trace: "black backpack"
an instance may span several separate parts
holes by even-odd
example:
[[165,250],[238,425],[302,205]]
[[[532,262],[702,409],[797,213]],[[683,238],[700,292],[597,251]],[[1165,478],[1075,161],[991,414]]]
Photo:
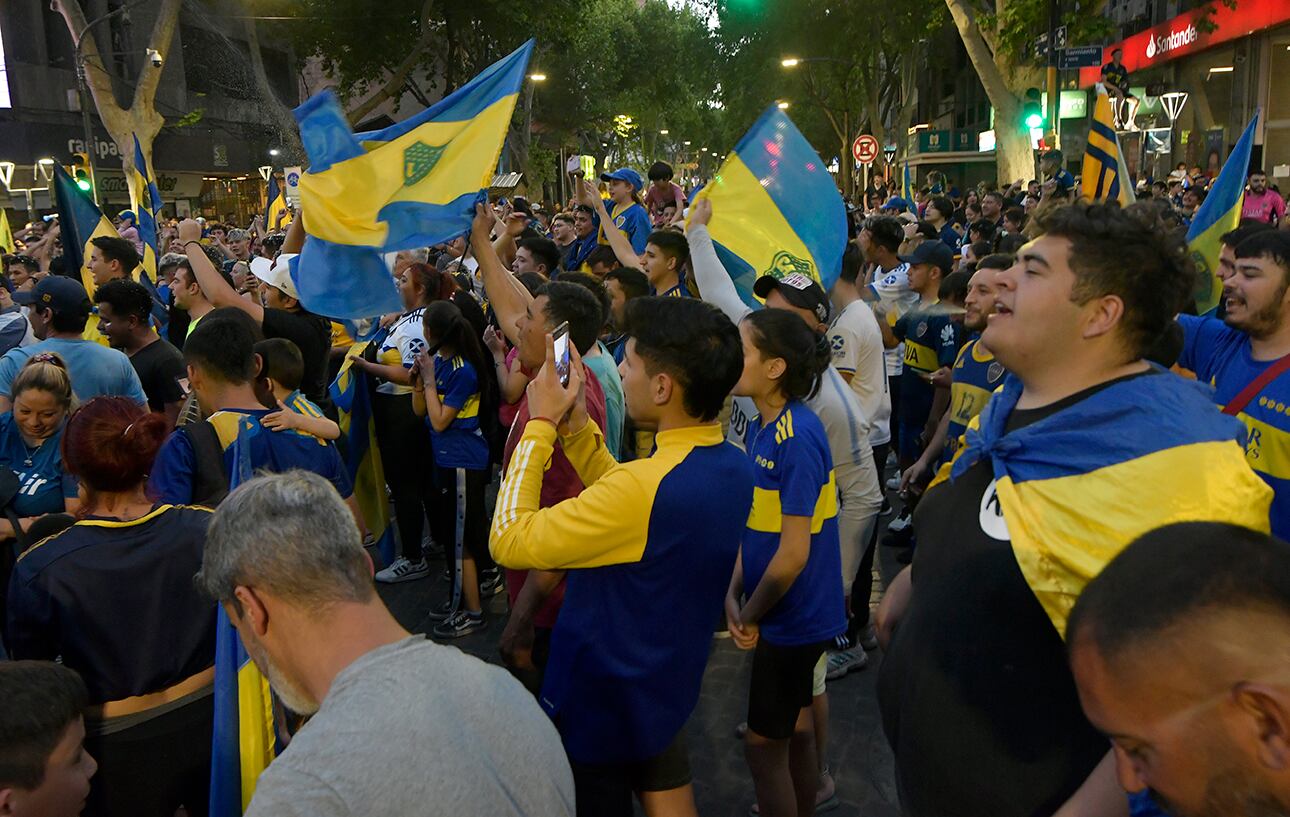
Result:
[[192,504],[214,508],[229,494],[229,481],[224,459],[224,450],[214,426],[209,421],[201,420],[180,426],[177,430],[188,438],[194,454],[194,477],[192,489]]

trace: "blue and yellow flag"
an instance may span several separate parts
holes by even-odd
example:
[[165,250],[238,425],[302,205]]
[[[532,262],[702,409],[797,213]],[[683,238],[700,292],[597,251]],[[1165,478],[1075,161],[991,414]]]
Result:
[[294,110],[312,167],[300,180],[302,213],[309,239],[290,267],[303,305],[313,312],[335,318],[362,318],[403,309],[381,253],[429,246],[468,232],[477,204],[486,200],[486,190],[495,170],[534,44],[531,40],[462,87],[413,118],[377,132],[354,135],[334,94],[325,90]]
[[[60,223],[60,236],[68,274],[79,269],[79,277],[88,294],[92,299],[95,287],[88,265],[91,252],[90,240],[102,236],[120,238],[119,234],[111,222],[90,198],[60,166],[55,165],[54,191]],[[97,322],[91,321],[87,331]]]
[[764,274],[780,277],[796,272],[809,276],[828,290],[837,278],[847,238],[845,206],[827,167],[785,113],[773,104],[765,111],[735,147],[697,199],[708,198],[714,206],[709,228],[718,256],[743,300],[754,308],[761,304],[752,291],[755,280]]
[[134,134],[134,170],[127,176],[132,204],[136,217],[136,228],[144,245],[141,270],[134,275],[149,292],[152,298],[153,307],[151,312],[154,324],[159,332],[164,332],[169,316],[167,306],[157,290],[157,272],[159,255],[158,242],[157,216],[162,207],[161,196],[146,163],[138,138]]
[[[268,682],[250,658],[223,607],[219,605],[217,616],[211,780],[209,805],[211,817],[239,817],[250,803],[258,777],[274,758],[276,751],[272,696]],[[249,436],[252,420],[242,416],[239,420],[237,437],[232,446],[234,466],[230,475],[230,491],[252,477]]]
[[354,489],[354,494],[369,532],[376,538],[378,551],[385,565],[392,563],[395,557],[394,529],[389,511],[382,464],[376,439],[375,422],[371,404],[371,381],[366,373],[353,367],[353,361],[370,344],[380,344],[388,330],[382,328],[371,340],[354,344],[349,350],[330,389],[330,395],[338,410],[338,423],[347,441],[346,464]]
[[1009,541],[1024,578],[1059,633],[1064,636],[1067,618],[1082,589],[1126,546],[1142,534],[1168,524],[1189,521],[1225,522],[1267,532],[1272,491],[1246,463],[1244,452],[1245,426],[1237,419],[1220,413],[1207,386],[1162,371],[1118,381],[1089,398],[1029,425],[1007,433],[1006,424],[1023,390],[1020,380],[1010,374],[982,412],[971,421],[958,454],[933,483],[961,478],[978,460],[991,463],[998,503],[986,502],[1002,511],[993,517],[992,538]]
[[1198,314],[1208,314],[1216,308],[1222,296],[1222,284],[1217,275],[1222,235],[1235,229],[1239,225],[1255,128],[1260,114],[1256,111],[1225,163],[1203,202],[1194,214],[1187,233],[1187,243],[1197,270],[1196,306]]
[[16,252],[16,244],[12,234],[11,227],[9,223],[7,215],[0,209],[0,252],[8,253],[12,253]]
[[1135,201],[1130,176],[1127,171],[1115,129],[1110,100],[1105,90],[1099,90],[1094,115],[1090,128],[1082,168],[1082,191],[1085,197],[1093,201],[1118,201],[1123,207]]
[[907,204],[909,211],[916,213],[916,202],[915,190],[910,165],[907,159],[903,169],[902,196]]
[[[276,174],[270,173],[267,190],[267,201],[265,213],[265,228],[269,230],[275,230],[283,228],[291,223],[292,218],[286,202],[285,194],[278,184]],[[280,216],[280,221],[276,221]]]

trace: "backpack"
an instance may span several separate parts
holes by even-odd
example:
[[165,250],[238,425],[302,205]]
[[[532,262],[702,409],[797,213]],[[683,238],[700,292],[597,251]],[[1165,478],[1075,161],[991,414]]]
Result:
[[209,421],[201,420],[180,426],[176,429],[187,437],[194,454],[194,480],[192,488],[192,504],[214,508],[229,494],[229,480],[224,458],[224,450],[214,426]]

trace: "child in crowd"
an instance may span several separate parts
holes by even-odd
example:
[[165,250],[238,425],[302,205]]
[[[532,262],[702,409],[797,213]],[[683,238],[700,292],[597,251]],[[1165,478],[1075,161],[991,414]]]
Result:
[[258,395],[266,407],[280,409],[262,418],[262,425],[274,431],[293,430],[304,432],[324,440],[332,441],[340,438],[340,429],[337,423],[325,417],[321,409],[298,390],[304,373],[303,357],[295,343],[284,338],[271,338],[256,343],[254,349],[263,362],[257,389]]
[[421,352],[412,367],[413,412],[427,420],[433,452],[439,506],[434,510],[443,517],[456,519],[454,585],[450,599],[428,615],[439,623],[432,631],[437,638],[458,638],[486,627],[481,601],[480,568],[493,566],[488,551],[488,520],[483,495],[491,475],[489,438],[480,421],[497,416],[497,387],[481,340],[457,306],[449,301],[437,301],[425,307],[422,321],[427,350]]
[[825,674],[825,651],[846,628],[837,519],[838,505],[832,459],[822,423],[803,401],[815,393],[830,361],[830,348],[797,316],[784,310],[766,309],[750,313],[739,326],[744,348],[744,370],[732,393],[752,399],[759,413],[748,425],[744,447],[754,462],[754,502],[726,599],[728,626],[737,647],[754,650],[745,750],[762,815],[812,814],[815,807],[818,772],[811,706],[817,688],[822,690]]

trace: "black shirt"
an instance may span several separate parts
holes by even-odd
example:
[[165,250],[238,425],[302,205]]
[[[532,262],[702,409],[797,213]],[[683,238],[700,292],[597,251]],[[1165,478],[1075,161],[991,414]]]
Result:
[[[897,783],[904,813],[913,817],[1032,817],[1051,814],[1079,788],[1111,746],[1084,717],[1066,658],[1064,642],[1027,583],[1015,559],[995,490],[992,466],[986,456],[955,481],[944,483],[929,491],[913,517],[918,545],[912,567],[913,590],[910,604],[885,655],[878,684],[884,730],[895,753]],[[1043,408],[1013,411],[1007,422],[1008,431],[1036,422],[1093,395],[1109,382]]]
[[158,339],[134,353],[129,359],[139,378],[148,401],[149,411],[164,412],[165,404],[181,402],[187,393],[181,383],[186,377],[187,373],[182,353],[166,340]]
[[1102,73],[1108,82],[1127,94],[1128,91],[1129,75],[1123,64],[1111,62],[1103,66]]
[[203,508],[161,505],[142,518],[127,523],[90,517],[31,547],[19,558],[10,581],[6,642],[14,659],[60,660],[82,676],[94,704],[162,690],[214,665],[216,605],[194,585],[193,576],[200,568],[211,511]]
[[290,311],[273,308],[265,308],[262,326],[265,338],[282,338],[292,341],[299,349],[303,358],[304,374],[300,389],[306,397],[326,410],[330,404],[327,392],[328,363],[331,345],[331,324],[327,319],[304,310]]

